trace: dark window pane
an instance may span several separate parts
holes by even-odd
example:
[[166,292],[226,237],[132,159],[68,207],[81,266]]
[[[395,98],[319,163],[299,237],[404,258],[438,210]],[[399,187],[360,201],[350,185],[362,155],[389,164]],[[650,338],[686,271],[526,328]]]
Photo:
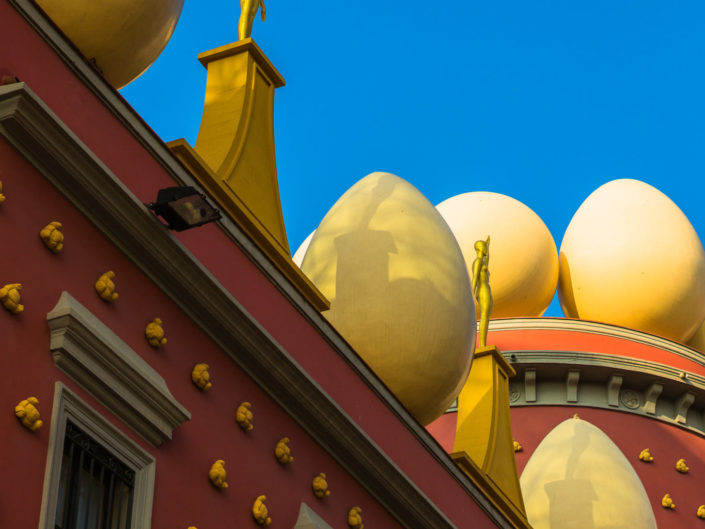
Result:
[[60,478],[56,518],[56,529],[130,529],[130,523],[135,473],[111,453],[72,423],[67,421],[66,433]]

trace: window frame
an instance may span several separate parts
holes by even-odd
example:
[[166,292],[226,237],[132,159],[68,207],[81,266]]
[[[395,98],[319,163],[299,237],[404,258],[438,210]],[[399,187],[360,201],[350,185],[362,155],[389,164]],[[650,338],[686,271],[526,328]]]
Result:
[[305,502],[301,502],[299,511],[298,518],[293,529],[332,529],[332,527],[326,522],[310,507]]
[[155,458],[114,426],[58,380],[55,385],[55,389],[41,510],[40,514],[39,529],[55,529],[55,523],[67,421],[68,419],[135,472],[131,523],[131,527],[137,529],[150,529],[151,523],[156,464]]

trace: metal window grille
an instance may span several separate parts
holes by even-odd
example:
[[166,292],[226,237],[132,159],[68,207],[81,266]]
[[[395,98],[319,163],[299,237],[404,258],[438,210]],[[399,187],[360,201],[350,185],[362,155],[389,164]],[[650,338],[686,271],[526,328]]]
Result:
[[130,529],[135,473],[111,453],[75,425],[69,421],[66,426],[55,527],[59,529]]

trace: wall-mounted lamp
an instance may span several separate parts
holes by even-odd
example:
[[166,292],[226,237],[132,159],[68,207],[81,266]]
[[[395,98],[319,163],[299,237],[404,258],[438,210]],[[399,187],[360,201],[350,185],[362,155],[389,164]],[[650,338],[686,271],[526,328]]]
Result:
[[156,201],[146,206],[166,221],[170,230],[181,231],[215,221],[221,218],[220,212],[208,204],[204,194],[199,194],[195,188],[189,186],[171,187],[159,190]]

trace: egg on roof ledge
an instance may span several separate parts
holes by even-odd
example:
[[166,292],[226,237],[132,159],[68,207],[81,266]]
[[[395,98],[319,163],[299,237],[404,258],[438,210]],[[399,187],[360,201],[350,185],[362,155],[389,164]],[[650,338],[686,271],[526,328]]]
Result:
[[458,395],[468,375],[475,341],[475,313],[469,278],[460,249],[451,231],[437,210],[415,187],[395,175],[380,172],[370,174],[351,187],[333,206],[316,229],[300,267],[331,303],[330,310],[323,313],[398,398],[422,424],[427,424],[442,414]]
[[564,314],[569,317],[599,321],[623,326],[682,342],[689,340],[705,319],[705,252],[697,233],[679,207],[656,188],[638,180],[622,179],[606,183],[591,194],[578,209],[565,232],[560,251],[559,295]]
[[474,245],[476,241],[491,237],[491,244],[489,268],[491,277],[490,281],[494,304],[491,318],[522,317],[538,317],[544,313],[554,296],[558,279],[558,255],[555,242],[549,230],[537,214],[527,206],[512,197],[492,192],[469,192],[454,196],[438,204],[437,208],[453,232],[462,250],[467,269],[472,271],[472,264],[476,256]]
[[87,0],[36,0],[38,4],[89,60],[93,61],[112,85],[119,89],[137,78],[157,59],[170,39],[182,11],[184,0],[109,0],[105,1]]

